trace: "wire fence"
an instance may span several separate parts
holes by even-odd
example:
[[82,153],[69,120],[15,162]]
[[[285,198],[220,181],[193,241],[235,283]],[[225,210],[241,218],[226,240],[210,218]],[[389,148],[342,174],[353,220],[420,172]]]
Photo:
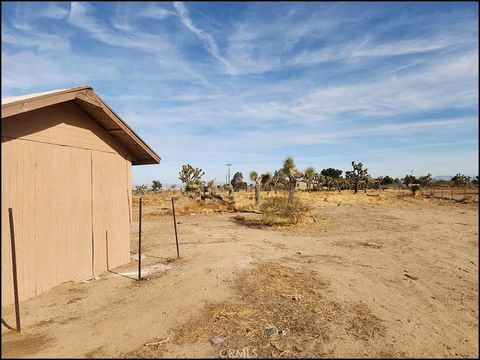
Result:
[[461,201],[465,200],[478,202],[479,198],[479,189],[476,187],[432,187],[428,188],[421,189],[421,193],[423,196],[444,199],[452,200]]

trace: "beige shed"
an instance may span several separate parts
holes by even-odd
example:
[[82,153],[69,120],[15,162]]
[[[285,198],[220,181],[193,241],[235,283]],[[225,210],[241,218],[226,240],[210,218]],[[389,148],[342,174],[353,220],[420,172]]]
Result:
[[8,208],[13,208],[16,250],[19,299],[24,300],[39,294],[63,282],[82,280],[101,273],[130,261],[130,229],[132,218],[131,165],[158,164],[161,158],[88,86],[2,99],[1,139],[2,173],[1,205],[2,217],[2,257],[1,261],[2,305],[8,305],[14,301]]

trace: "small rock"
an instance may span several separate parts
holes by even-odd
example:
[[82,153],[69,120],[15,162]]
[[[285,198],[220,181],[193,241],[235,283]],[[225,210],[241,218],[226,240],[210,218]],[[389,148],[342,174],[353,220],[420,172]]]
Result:
[[271,328],[266,328],[265,330],[265,334],[269,336],[277,336],[278,334],[278,329],[275,327],[269,327]]
[[292,298],[293,300],[298,301],[302,299],[302,296],[300,295],[293,295]]
[[286,329],[281,330],[281,334],[284,336],[288,335],[290,332],[290,330],[286,328]]
[[233,219],[237,221],[244,221],[245,219],[245,217],[240,215],[236,215],[238,216],[234,216]]
[[303,252],[299,251],[295,254],[303,254]]
[[223,336],[217,336],[211,339],[211,343],[214,345],[218,345],[224,341],[225,339],[225,337]]

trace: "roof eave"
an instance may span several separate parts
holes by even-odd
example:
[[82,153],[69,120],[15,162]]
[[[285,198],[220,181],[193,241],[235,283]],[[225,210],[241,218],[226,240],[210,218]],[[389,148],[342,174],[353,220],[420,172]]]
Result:
[[137,134],[95,93],[92,87],[88,86],[78,87],[12,102],[10,103],[2,104],[2,119],[11,116],[68,101],[73,101],[113,137],[125,145],[131,153],[132,159],[132,165],[159,164],[161,159],[159,155]]

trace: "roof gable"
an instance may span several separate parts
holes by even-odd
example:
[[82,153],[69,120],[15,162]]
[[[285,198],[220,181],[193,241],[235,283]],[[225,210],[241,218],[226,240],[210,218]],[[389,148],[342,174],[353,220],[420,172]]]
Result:
[[132,158],[132,165],[149,164],[158,164],[160,161],[160,157],[100,98],[90,86],[82,86],[69,89],[59,90],[14,97],[2,99],[2,119],[11,116],[67,101],[73,101],[86,113],[113,137],[127,148]]

